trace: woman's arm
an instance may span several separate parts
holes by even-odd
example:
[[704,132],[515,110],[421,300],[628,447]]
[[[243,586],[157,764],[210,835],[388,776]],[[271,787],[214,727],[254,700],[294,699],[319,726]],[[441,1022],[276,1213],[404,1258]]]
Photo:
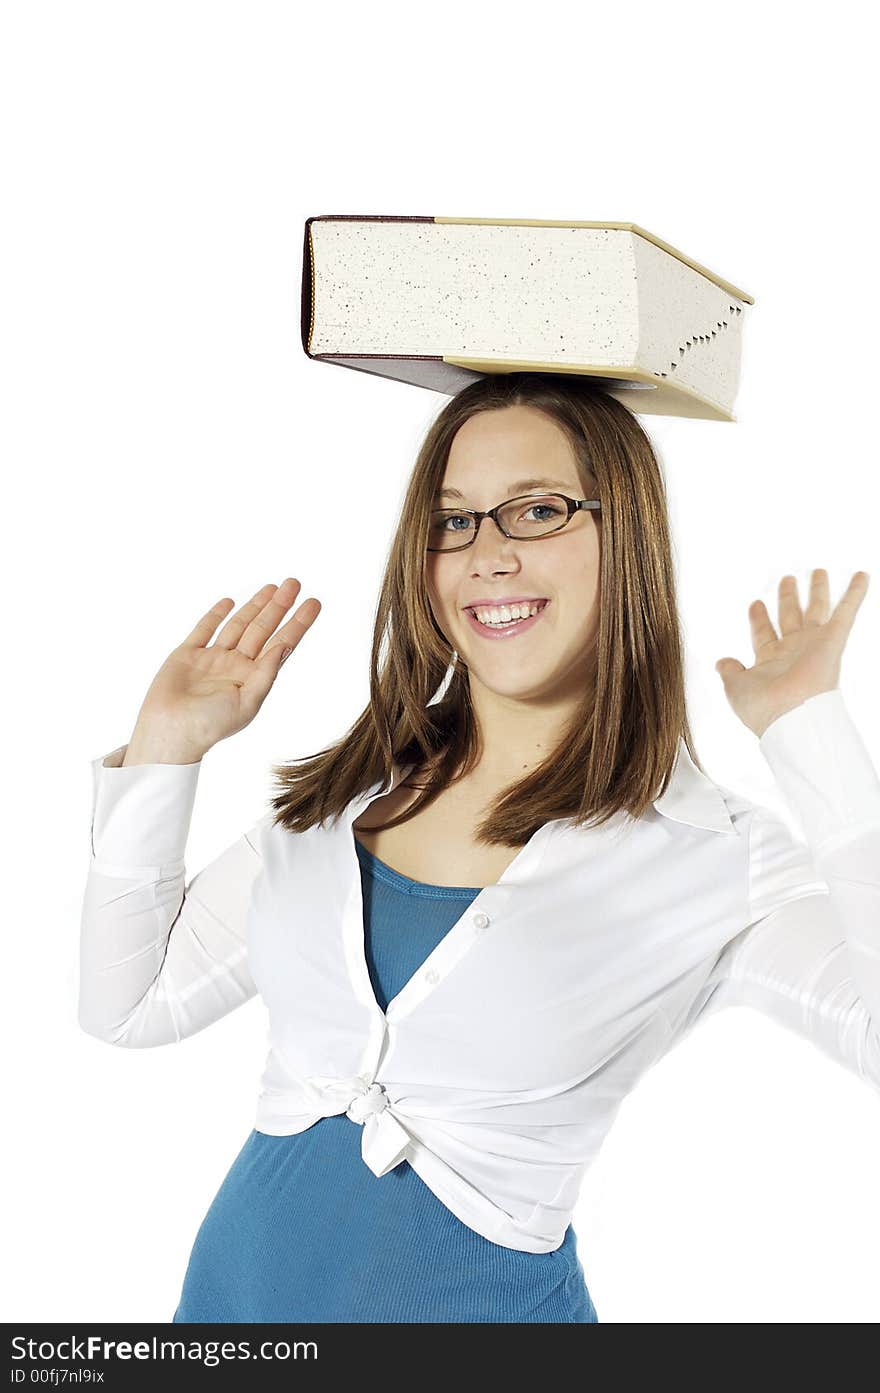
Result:
[[90,861],[81,918],[78,1020],[82,1030],[110,1044],[143,1048],[177,1042],[201,1030],[257,994],[247,964],[245,921],[253,883],[262,865],[261,836],[272,815],[268,813],[186,885],[184,855],[201,764],[140,764],[121,767],[127,745],[92,762],[93,788]]
[[698,1021],[729,1005],[750,1005],[808,1039],[867,1082],[880,1089],[880,782],[867,750],[844,705],[839,688],[814,696],[770,724],[759,742],[788,806],[804,830],[805,843],[797,839],[776,812],[759,806],[751,814],[748,924],[724,949],[687,1013],[676,1025],[675,1036],[679,1039]]

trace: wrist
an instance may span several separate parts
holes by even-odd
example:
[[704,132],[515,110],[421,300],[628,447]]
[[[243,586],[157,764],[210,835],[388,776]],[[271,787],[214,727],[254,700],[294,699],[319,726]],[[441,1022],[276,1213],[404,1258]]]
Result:
[[204,753],[186,747],[180,743],[169,739],[152,735],[142,735],[135,733],[126,747],[121,767],[145,764],[191,764],[200,762]]

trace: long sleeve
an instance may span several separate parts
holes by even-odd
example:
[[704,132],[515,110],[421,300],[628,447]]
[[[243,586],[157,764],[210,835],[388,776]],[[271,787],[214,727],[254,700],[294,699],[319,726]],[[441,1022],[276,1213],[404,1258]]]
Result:
[[267,814],[186,884],[184,856],[201,764],[147,764],[122,767],[126,745],[92,762],[91,852],[81,918],[78,1020],[82,1030],[110,1044],[142,1048],[178,1042],[202,1029],[250,999],[257,991],[248,968],[245,923],[252,885],[262,863],[261,836],[272,815]]
[[775,811],[757,806],[750,822],[748,924],[724,949],[676,1034],[681,1037],[699,1020],[730,1004],[751,1006],[808,1039],[863,1080],[880,1089],[880,782],[867,750],[846,709],[839,688],[810,698],[770,724],[759,743],[788,807],[803,830],[804,841],[797,839]]

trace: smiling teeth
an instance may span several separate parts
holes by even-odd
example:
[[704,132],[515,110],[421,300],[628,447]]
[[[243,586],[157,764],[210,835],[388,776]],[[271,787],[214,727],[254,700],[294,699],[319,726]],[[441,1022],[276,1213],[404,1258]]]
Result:
[[503,605],[497,608],[480,608],[473,611],[480,622],[489,626],[498,626],[528,617],[538,612],[539,603],[525,604]]

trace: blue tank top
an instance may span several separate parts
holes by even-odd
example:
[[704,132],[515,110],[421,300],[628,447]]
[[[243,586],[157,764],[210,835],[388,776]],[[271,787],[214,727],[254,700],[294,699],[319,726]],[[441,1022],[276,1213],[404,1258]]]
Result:
[[[557,1250],[535,1254],[493,1243],[464,1224],[443,1205],[406,1160],[380,1178],[361,1159],[361,1127],[342,1113],[321,1119],[301,1133],[279,1137],[252,1130],[199,1225],[172,1322],[533,1322],[594,1323],[599,1319],[587,1288],[571,1224]],[[478,888],[429,885],[406,877],[367,851],[355,838],[363,889],[365,954],[376,999],[383,1010],[480,892]]]

